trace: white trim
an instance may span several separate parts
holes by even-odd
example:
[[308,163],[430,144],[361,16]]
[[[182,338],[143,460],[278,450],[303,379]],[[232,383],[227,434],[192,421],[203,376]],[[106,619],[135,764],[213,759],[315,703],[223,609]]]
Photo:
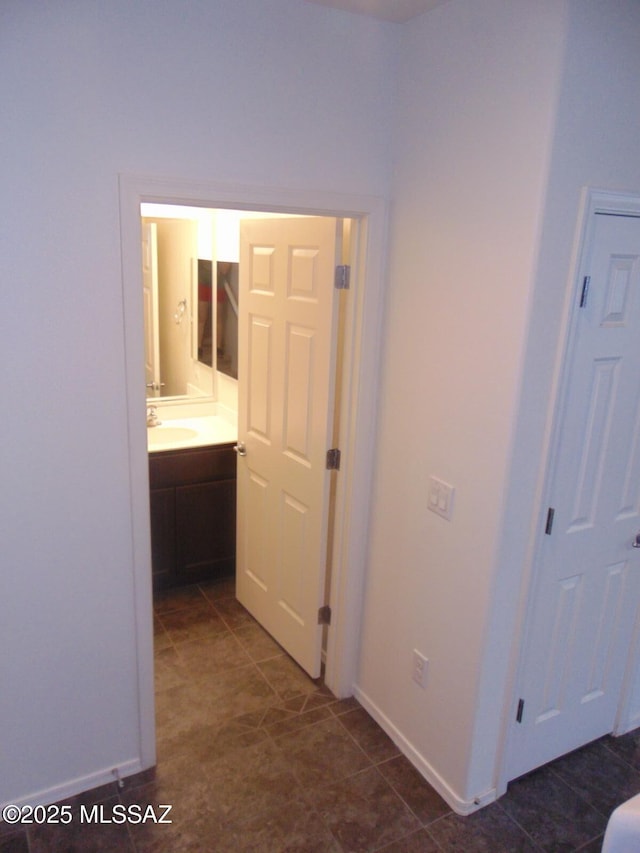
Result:
[[585,202],[587,209],[587,216],[594,214],[624,215],[640,217],[640,192],[615,191],[592,188],[585,188]]
[[[612,733],[617,736],[624,734],[640,726],[640,709],[631,707],[634,684],[640,664],[640,607],[636,612],[636,616],[632,640],[629,651],[614,728]],[[627,215],[640,217],[640,193],[621,193],[599,192],[594,191],[593,206],[593,213],[606,213],[614,215]]]
[[[544,532],[544,521],[550,501],[550,494],[567,394],[570,357],[575,338],[578,313],[577,291],[581,286],[588,252],[591,246],[595,214],[640,216],[640,194],[584,187],[577,219],[576,237],[571,262],[559,339],[559,345],[550,396],[549,421],[545,438],[541,476],[540,498],[534,520],[535,539],[531,558],[523,573],[520,615],[517,621],[521,634],[516,638],[517,650],[516,661],[507,685],[504,715],[505,723],[501,745],[502,760],[498,769],[496,789],[499,797],[505,793],[508,784],[515,776],[509,769],[514,741],[516,706],[520,695],[524,661],[536,592],[536,581]],[[640,662],[640,625],[636,624],[635,634],[622,692],[615,732],[620,734],[632,727],[622,711],[629,713],[628,705],[630,698],[629,680],[634,667]]]
[[361,218],[353,251],[352,299],[348,300],[344,351],[339,445],[342,449],[342,463],[336,495],[330,600],[332,623],[328,632],[325,683],[339,698],[351,695],[357,670],[364,583],[366,569],[368,529],[375,443],[380,343],[382,336],[384,258],[385,254],[386,216],[383,205],[379,203]]
[[122,259],[122,274],[128,418],[130,483],[139,709],[140,765],[144,769],[155,764],[155,741],[150,533],[146,441],[145,402],[139,391],[144,385],[142,290],[140,286],[141,250],[138,238],[141,202],[294,213],[352,218],[359,222],[353,304],[349,311],[342,402],[343,421],[341,429],[344,466],[338,481],[336,500],[337,508],[331,591],[332,623],[329,635],[325,683],[339,698],[352,694],[357,664],[369,518],[370,483],[374,451],[385,254],[386,204],[377,197],[259,187],[250,187],[136,175],[119,176]]
[[356,685],[354,689],[354,694],[363,707],[393,741],[403,754],[426,780],[457,814],[466,816],[495,801],[497,797],[495,789],[489,790],[471,800],[466,800],[459,796],[446,782],[429,763],[426,759],[369,697],[369,696]]

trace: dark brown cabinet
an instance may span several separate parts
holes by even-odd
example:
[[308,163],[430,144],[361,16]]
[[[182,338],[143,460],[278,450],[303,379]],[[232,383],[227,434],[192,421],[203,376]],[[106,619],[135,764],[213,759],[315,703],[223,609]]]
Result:
[[233,575],[235,570],[236,494],[236,455],[231,444],[208,447],[161,452],[149,454],[151,535],[154,588],[158,589],[180,584]]

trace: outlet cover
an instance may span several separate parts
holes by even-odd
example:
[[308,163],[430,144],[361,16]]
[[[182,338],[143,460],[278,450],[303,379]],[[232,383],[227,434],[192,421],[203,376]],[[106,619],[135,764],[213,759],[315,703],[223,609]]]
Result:
[[429,476],[428,509],[439,515],[447,520],[451,520],[453,509],[453,505],[455,490],[453,486],[433,476]]
[[427,683],[428,667],[428,659],[414,648],[413,652],[412,665],[412,677],[415,683],[424,689]]

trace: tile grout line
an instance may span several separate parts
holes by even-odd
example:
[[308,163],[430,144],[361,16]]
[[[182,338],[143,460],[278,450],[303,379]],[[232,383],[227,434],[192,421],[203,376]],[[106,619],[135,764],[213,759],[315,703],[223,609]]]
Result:
[[584,803],[592,809],[599,815],[605,818],[609,817],[605,814],[586,797],[582,792],[577,789],[568,781],[551,765],[550,765],[548,769],[555,778],[559,781]]
[[[341,718],[350,711],[346,710],[339,714],[331,707],[335,703],[329,703],[325,706],[321,705],[317,708],[326,707],[329,715],[323,719],[310,722],[302,728],[335,719],[340,722],[340,730],[346,733],[349,739],[366,759],[368,766],[341,778],[345,780],[352,778],[367,769],[375,768],[379,776],[418,823],[420,828],[414,832],[424,831],[438,850],[443,850],[429,830],[442,820],[454,813],[450,811],[430,821],[423,822],[392,783],[381,772],[380,767],[394,760],[396,756],[376,760],[366,748],[356,738]],[[278,702],[282,707],[286,700],[259,665],[281,656],[275,655],[257,661],[239,639],[237,631],[243,627],[242,623],[238,624],[232,615],[225,615],[222,607],[218,608],[215,602],[208,599],[205,593],[200,590],[208,604],[221,619],[227,630],[234,636],[234,640],[251,659],[251,663],[260,674],[261,680],[265,682],[277,697]],[[277,747],[282,754],[281,738],[290,732],[275,733],[276,725],[268,726],[263,723],[270,708],[266,707],[256,728],[262,730],[269,742]],[[501,813],[508,818],[509,824],[513,826],[538,850],[543,851],[544,847],[537,843],[526,829],[497,801]],[[597,813],[604,817],[603,813],[552,768],[552,775],[584,803]],[[608,753],[614,758],[622,762],[632,770],[638,773],[638,769],[625,758],[607,745],[603,744]],[[300,710],[292,713],[292,720],[299,719],[305,714],[307,696]],[[595,841],[602,838],[602,833],[586,841],[580,847],[572,848],[576,851],[581,850]],[[323,824],[339,848],[343,849],[339,841],[323,820]],[[373,850],[381,850],[389,843],[395,843],[411,836],[413,832]],[[233,595],[221,597],[218,601],[235,600]],[[176,645],[169,636],[170,646],[178,651]],[[302,784],[294,772],[297,784],[303,789]],[[292,730],[292,734],[301,728]]]
[[491,806],[498,807],[501,811],[512,824],[518,828],[533,845],[535,849],[544,853],[545,849],[543,845],[539,844],[525,827],[524,827],[507,811],[499,800],[495,800]]
[[[427,826],[422,822],[418,816],[389,780],[381,773],[379,766],[394,759],[386,759],[376,762],[372,758],[354,737],[338,716],[334,717],[340,722],[343,729],[350,738],[365,756],[370,763],[369,768],[364,768],[346,776],[344,779],[349,779],[359,774],[371,769],[375,770],[379,777],[398,798],[403,805],[408,811],[417,821],[419,825],[419,829],[402,837],[386,842],[383,847],[374,848],[374,850],[382,850],[391,843],[398,843],[419,831],[424,830],[428,832]],[[441,850],[442,849],[429,832],[429,837],[436,845]]]
[[[394,784],[381,773],[381,774],[387,783],[397,796],[398,796],[419,822],[422,829],[427,829],[429,825],[434,823],[441,818],[445,817],[454,813],[453,809],[447,805],[449,809],[446,813],[437,817],[430,821],[426,822],[422,821],[416,813],[406,801],[400,792],[396,788]],[[399,755],[379,762],[375,765],[377,769],[383,764],[389,763],[399,757],[406,758],[401,752]],[[430,784],[426,781],[425,779],[425,784]]]

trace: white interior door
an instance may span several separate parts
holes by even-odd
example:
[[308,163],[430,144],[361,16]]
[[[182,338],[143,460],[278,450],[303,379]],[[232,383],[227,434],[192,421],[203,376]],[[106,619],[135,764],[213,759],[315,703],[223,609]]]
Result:
[[592,237],[586,245],[582,271],[587,280],[577,300],[574,334],[568,358],[569,371],[557,444],[550,503],[555,513],[547,516],[546,533],[542,535],[519,693],[521,702],[510,745],[509,779],[614,730],[640,593],[640,550],[631,546],[640,528],[640,217],[594,214]]
[[334,272],[338,250],[338,221],[330,218],[246,220],[241,223],[239,357],[239,440],[247,452],[238,459],[237,571],[237,598],[313,678],[319,676],[322,635],[317,612],[324,603],[330,474],[326,469],[326,454],[330,446],[333,418],[336,338]]
[[143,222],[142,227],[143,288],[143,295],[145,358],[145,366],[146,396],[158,396],[160,392],[160,365],[159,342],[158,307],[158,266],[157,243],[157,225],[153,223]]

